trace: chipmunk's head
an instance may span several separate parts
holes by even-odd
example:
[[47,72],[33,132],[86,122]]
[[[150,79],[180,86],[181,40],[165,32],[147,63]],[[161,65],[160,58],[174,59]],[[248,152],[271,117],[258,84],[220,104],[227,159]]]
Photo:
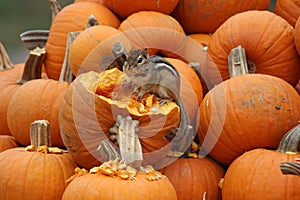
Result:
[[124,64],[123,68],[123,72],[126,73],[129,78],[134,81],[140,79],[147,80],[151,73],[151,68],[153,68],[153,67],[149,58],[148,49],[146,48],[142,49],[136,50],[131,50],[128,54],[127,60]]

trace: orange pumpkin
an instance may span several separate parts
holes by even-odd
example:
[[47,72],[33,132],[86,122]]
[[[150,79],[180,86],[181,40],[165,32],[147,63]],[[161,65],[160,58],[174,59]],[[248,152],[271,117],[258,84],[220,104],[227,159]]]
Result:
[[77,2],[64,7],[55,17],[52,22],[50,29],[48,40],[46,46],[47,56],[45,62],[45,66],[46,72],[49,78],[53,79],[58,80],[64,59],[66,46],[67,37],[69,32],[84,30],[87,23],[90,15],[94,15],[100,24],[111,26],[115,28],[119,28],[119,19],[107,8],[100,4],[89,2]]
[[14,148],[19,146],[18,145],[13,136],[7,135],[0,135],[0,152],[2,152],[8,149]]
[[132,14],[141,11],[155,11],[163,13],[168,15],[172,13],[179,1],[180,0],[158,0],[160,1],[154,0],[141,1],[123,0],[102,0],[102,5],[106,6],[122,19],[126,18]]
[[167,176],[170,181],[173,185],[176,191],[178,199],[183,200],[194,200],[205,199],[218,200],[221,195],[218,185],[221,179],[225,173],[225,170],[217,163],[213,160],[207,157],[200,158],[181,158],[177,160],[162,170],[162,173]]
[[[150,152],[148,159],[154,156],[150,153],[156,152],[158,160],[164,154],[168,147],[169,142],[165,137],[171,127],[178,127],[179,119],[178,107],[172,103],[164,106],[156,112],[149,112],[148,107],[137,103],[133,100],[128,108],[126,108],[127,103],[123,102],[112,94],[118,95],[118,87],[114,88],[119,79],[118,77],[123,75],[118,69],[113,69],[99,73],[93,71],[79,75],[66,92],[60,110],[59,120],[62,136],[65,144],[77,163],[82,167],[89,168],[99,164],[100,162],[99,154],[96,150],[101,141],[109,135],[109,130],[114,124],[118,114],[128,115],[129,113],[135,119],[140,120],[140,138],[144,153]],[[199,103],[202,101],[202,89],[195,73],[189,66],[182,61],[167,58],[178,70],[181,76],[181,86],[180,95],[189,115],[191,122],[197,125]],[[104,87],[98,91],[102,91],[101,93],[97,92],[98,84]],[[155,108],[155,99],[153,106]],[[89,104],[83,103],[88,101]],[[148,100],[151,100],[151,95]],[[86,137],[88,132],[89,137]]]
[[185,34],[179,22],[169,15],[164,14],[159,12],[151,11],[141,11],[131,15],[120,23],[119,30],[123,32],[125,36],[129,39],[132,44],[133,49],[145,48],[145,47],[149,48],[149,54],[158,54],[163,55],[166,57],[177,57],[184,54],[185,46]]
[[[281,172],[280,168],[281,162],[297,162],[300,158],[298,150],[300,131],[299,127],[292,128],[282,140],[282,142],[277,151],[259,148],[245,153],[236,159],[230,166],[225,175],[222,190],[222,200],[250,200],[257,199],[255,200],[278,199],[293,200],[298,198],[300,194],[299,188],[300,184],[299,177],[292,175],[286,175]],[[270,192],[270,190],[274,190],[276,187],[276,191]]]
[[11,135],[11,131],[9,129],[7,120],[7,115],[8,105],[12,96],[19,87],[23,84],[34,79],[41,78],[44,73],[41,73],[42,69],[42,64],[45,57],[45,53],[43,49],[37,48],[30,51],[25,63],[20,63],[15,65],[11,68],[6,69],[0,72],[0,87],[2,88],[0,92],[1,103],[0,106],[0,135]]
[[300,18],[299,17],[297,21],[296,22],[295,29],[294,38],[294,42],[299,56],[300,54],[300,36],[299,38],[300,30]]
[[276,148],[282,137],[287,131],[298,123],[300,118],[300,97],[294,88],[284,80],[274,76],[259,74],[247,74],[240,76],[234,77],[217,85],[206,94],[200,106],[200,115],[198,136],[202,144],[202,149],[209,153],[214,159],[224,164],[229,165],[233,160],[246,151],[260,147],[269,148]]
[[[74,178],[65,191],[63,195],[62,200],[70,200],[68,199],[79,200],[83,199],[90,200],[94,199],[113,200],[127,199],[144,200],[162,199],[167,200],[177,200],[176,192],[173,186],[167,178],[155,172],[156,173],[157,179],[153,180],[149,179],[149,174],[145,172],[137,172],[133,178],[121,178],[121,174],[110,175],[102,172],[91,172],[89,173],[82,173],[82,175]],[[108,173],[112,172],[110,169]]]
[[223,23],[230,17],[238,13],[243,12],[249,10],[267,10],[270,2],[270,0],[247,0],[241,1],[237,0],[225,1],[221,0],[213,1],[200,0],[196,1],[192,0],[184,0],[179,2],[172,15],[181,23],[185,30],[187,34],[196,33],[214,33],[219,26]]
[[64,147],[64,145],[61,138],[58,120],[58,114],[61,102],[63,98],[65,92],[69,86],[69,82],[59,82],[52,79],[36,79],[38,80],[33,80],[23,85],[16,90],[10,100],[7,110],[7,116],[8,126],[11,133],[19,143],[25,146],[30,144],[30,126],[29,126],[31,122],[40,119],[45,119],[49,121],[51,125],[51,135],[52,145],[60,147]]
[[[267,74],[279,77],[285,80],[294,86],[298,83],[300,76],[300,60],[294,44],[294,30],[288,22],[282,18],[268,11],[249,11],[237,14],[231,17],[225,23],[224,22],[212,36],[208,49],[209,61],[206,67],[202,74],[209,79],[210,83],[209,88],[229,78],[228,65],[228,56],[231,50],[232,49],[240,45],[244,48],[249,62],[252,66],[251,73],[256,73]],[[269,27],[278,27],[275,29],[269,28]]]
[[[173,102],[163,106],[156,111],[151,111],[149,106],[144,106],[132,99],[128,103],[126,99],[122,99],[123,93],[118,92],[119,87],[117,84],[120,80],[123,73],[116,68],[99,73],[93,71],[79,75],[67,90],[62,102],[59,117],[60,127],[62,138],[67,148],[77,164],[85,168],[90,168],[100,164],[101,158],[97,149],[101,141],[110,135],[109,130],[115,123],[118,114],[124,116],[131,114],[133,118],[140,121],[139,125],[140,129],[139,135],[144,152],[152,152],[156,150],[163,149],[153,153],[158,156],[149,155],[150,158],[160,159],[161,155],[165,155],[167,150],[169,142],[165,136],[166,136],[171,127],[177,127],[179,122],[179,107]],[[149,96],[149,100],[153,102],[153,106],[157,107],[157,100],[151,98],[154,96]]]
[[275,5],[274,12],[276,14],[280,16],[286,20],[294,27],[298,18],[300,15],[300,2],[296,0],[277,0]]
[[[60,150],[58,154],[51,153],[50,149],[46,147],[49,145],[45,144],[46,146],[40,148],[39,142],[34,152],[32,146],[25,148],[13,148],[0,153],[0,165],[1,169],[0,174],[1,177],[0,182],[0,187],[1,199],[5,200],[20,199],[30,199],[34,200],[43,199],[47,200],[60,199],[67,185],[66,180],[72,175],[76,165],[68,154]],[[43,132],[40,130],[47,130],[40,127],[36,127],[37,129],[33,129],[31,130],[37,134]],[[39,135],[42,136],[43,133]]]
[[94,69],[98,71],[101,66],[99,66],[101,59],[107,57],[112,56],[112,52],[111,48],[116,41],[121,42],[127,47],[129,46],[126,42],[126,38],[122,35],[120,31],[110,26],[102,25],[97,25],[88,28],[81,32],[74,40],[70,48],[69,57],[69,64],[73,74],[77,76],[78,74],[89,71]]

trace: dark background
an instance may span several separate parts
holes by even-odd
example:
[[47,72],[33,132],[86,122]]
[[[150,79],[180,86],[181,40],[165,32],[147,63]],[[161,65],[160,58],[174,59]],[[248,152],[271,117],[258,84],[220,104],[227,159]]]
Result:
[[[0,0],[0,40],[6,49],[11,59],[14,64],[24,62],[29,52],[22,43],[19,37],[20,34],[25,31],[35,29],[42,29],[49,30],[51,22],[51,12],[50,5],[48,0]],[[68,4],[73,3],[74,0],[58,0],[59,4],[63,7]]]
[[[20,40],[19,35],[23,32],[28,30],[37,29],[44,29],[49,30],[51,22],[51,12],[50,5],[48,0],[0,0],[0,40],[3,44],[7,51],[11,59],[14,64],[24,62],[29,52],[23,45]],[[74,0],[58,0],[59,4],[63,7],[69,4],[74,2]],[[271,8],[277,0],[271,0],[272,2]]]

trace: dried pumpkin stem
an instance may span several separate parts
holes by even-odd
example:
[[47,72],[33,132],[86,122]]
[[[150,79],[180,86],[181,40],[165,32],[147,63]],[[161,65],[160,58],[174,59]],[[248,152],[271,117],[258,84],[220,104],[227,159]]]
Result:
[[300,176],[300,163],[296,162],[281,162],[280,164],[280,168],[283,174],[290,174]]
[[118,145],[119,144],[121,159],[128,163],[136,168],[140,167],[142,163],[143,158],[142,149],[139,139],[138,135],[139,127],[138,129],[139,121],[135,120],[133,120],[130,116],[126,116],[124,117],[118,114],[117,119],[115,125],[111,129],[111,131],[116,131]]
[[231,50],[231,51],[228,57],[228,61],[229,75],[230,77],[234,77],[247,74],[249,73],[248,70],[247,61],[245,52],[244,48],[242,48],[239,44],[239,46]]
[[40,79],[41,77],[43,63],[45,58],[46,54],[45,48],[41,48],[37,47],[35,49],[30,51],[29,55],[25,63],[23,73],[21,79],[17,81],[18,82],[16,83],[21,85],[28,81],[35,79]]
[[97,149],[97,152],[100,152],[103,157],[104,157],[105,161],[116,160],[118,157],[120,160],[121,156],[120,155],[113,146],[110,142],[109,140],[105,139],[106,140],[102,140]]
[[113,46],[112,48],[112,52],[114,56],[115,61],[119,67],[120,70],[122,70],[122,66],[123,66],[127,59],[127,54],[125,48],[120,42],[116,42]]
[[13,68],[13,65],[3,45],[1,41],[0,44],[0,71],[8,70]]
[[99,25],[99,23],[97,19],[92,15],[90,15],[88,19],[88,21],[86,25],[86,28],[93,27],[91,26]]
[[33,145],[36,151],[37,147],[43,146],[50,147],[51,145],[50,126],[48,121],[46,120],[37,120],[30,124],[30,137],[31,145]]
[[61,7],[57,1],[58,0],[48,0],[49,2],[52,13],[52,21],[58,13],[59,13],[62,8]]
[[278,152],[285,153],[289,152],[296,153],[298,152],[300,139],[300,124],[298,124],[298,125],[289,130],[284,136],[281,141],[277,150]]
[[81,32],[82,31],[77,31],[75,32],[69,32],[68,35],[66,45],[65,55],[64,60],[61,71],[59,79],[60,82],[72,82],[74,80],[75,76],[73,74],[69,64],[69,52],[72,44],[75,39]]

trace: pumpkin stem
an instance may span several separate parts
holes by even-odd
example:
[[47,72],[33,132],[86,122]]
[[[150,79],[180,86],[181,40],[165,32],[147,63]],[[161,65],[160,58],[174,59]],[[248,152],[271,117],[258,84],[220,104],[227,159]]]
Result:
[[88,21],[86,25],[86,28],[93,27],[91,26],[99,25],[99,23],[97,19],[92,15],[90,15],[88,19]]
[[30,136],[31,146],[32,144],[35,150],[39,147],[42,146],[50,147],[51,145],[50,126],[48,121],[46,120],[37,120],[30,124]]
[[280,165],[281,172],[284,174],[290,174],[300,176],[300,163],[294,162],[281,162]]
[[0,42],[0,71],[8,70],[13,68],[13,65],[3,45],[1,41]]
[[126,116],[124,117],[118,114],[117,119],[117,120],[114,126],[109,130],[110,132],[111,133],[116,135],[117,143],[118,144],[120,149],[121,159],[128,163],[136,168],[138,168],[141,166],[143,158],[142,149],[138,135],[139,127],[138,128],[139,122],[138,120],[133,120],[130,116]]
[[99,151],[105,159],[106,161],[115,160],[118,158],[122,158],[121,157],[120,155],[112,145],[110,141],[106,139],[105,139],[103,140],[102,140],[97,149],[98,153]]
[[278,152],[285,153],[297,153],[299,148],[300,136],[300,124],[298,124],[298,125],[289,130],[284,136],[281,141],[277,150]]
[[18,82],[16,83],[21,85],[28,81],[35,79],[40,79],[41,77],[43,63],[45,58],[46,54],[45,48],[41,48],[37,47],[33,50],[31,50],[29,55],[25,63],[23,73],[21,79],[17,81]]
[[73,81],[75,77],[73,74],[69,64],[69,52],[72,44],[75,39],[81,32],[82,31],[78,31],[74,32],[69,32],[68,35],[66,45],[65,55],[64,60],[61,71],[59,79],[60,82],[69,82],[69,83]]
[[48,38],[49,32],[49,30],[29,30],[20,34],[20,38],[22,42],[28,50],[32,50],[37,47],[42,48],[44,48]]
[[242,46],[240,45],[237,47],[232,49],[228,57],[228,61],[229,75],[231,78],[234,77],[247,74],[249,73],[248,70],[247,61],[245,52],[244,48],[240,47]]
[[58,0],[48,0],[49,2],[52,13],[52,21],[58,13],[59,13],[62,8],[61,7],[57,1]]

